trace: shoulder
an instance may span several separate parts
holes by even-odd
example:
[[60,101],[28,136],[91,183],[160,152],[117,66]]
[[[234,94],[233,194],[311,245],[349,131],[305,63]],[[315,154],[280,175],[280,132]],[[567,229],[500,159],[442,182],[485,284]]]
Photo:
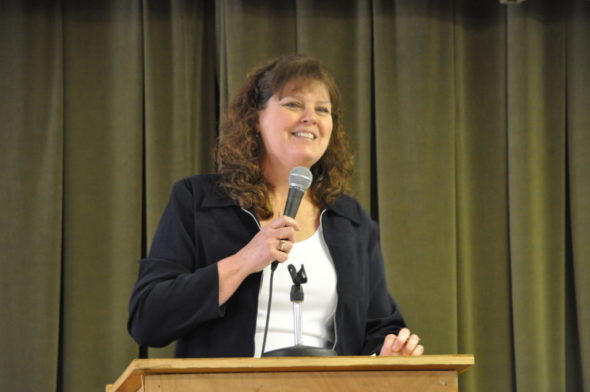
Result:
[[371,225],[373,221],[357,200],[351,196],[345,195],[340,195],[332,204],[326,207],[326,210],[333,214],[346,218],[358,225],[363,225],[367,224]]
[[183,178],[177,181],[174,185],[173,190],[180,188],[190,189],[197,192],[202,192],[218,186],[219,175],[215,174],[202,174],[200,175],[194,175]]
[[217,174],[203,174],[186,177],[176,182],[173,187],[173,197],[183,195],[192,199],[195,206],[204,207],[221,207],[235,205],[233,201],[219,184],[220,176]]

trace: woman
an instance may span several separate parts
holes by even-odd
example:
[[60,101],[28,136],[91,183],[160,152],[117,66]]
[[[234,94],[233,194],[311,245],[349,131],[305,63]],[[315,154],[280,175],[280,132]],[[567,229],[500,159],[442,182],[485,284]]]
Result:
[[[310,281],[304,285],[305,301],[303,328],[305,344],[332,348],[340,355],[421,355],[423,351],[418,338],[407,329],[394,301],[387,292],[377,227],[355,200],[345,195],[352,165],[347,139],[341,122],[340,97],[334,80],[318,61],[302,55],[283,56],[251,73],[231,102],[222,126],[216,156],[218,174],[189,177],[176,184],[153,241],[149,256],[141,261],[139,277],[130,301],[129,331],[139,344],[158,347],[177,341],[176,356],[184,357],[260,356],[262,349],[270,264],[279,260],[265,351],[293,345],[288,292],[291,284],[284,261],[297,265],[304,263]],[[287,198],[289,172],[296,166],[309,167],[315,178],[302,200],[295,219],[281,215]]]

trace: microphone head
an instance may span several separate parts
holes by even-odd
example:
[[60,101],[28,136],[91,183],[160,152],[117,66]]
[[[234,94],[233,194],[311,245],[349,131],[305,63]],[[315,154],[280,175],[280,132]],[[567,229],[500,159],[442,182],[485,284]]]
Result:
[[311,184],[313,179],[313,176],[310,170],[305,167],[299,166],[292,169],[289,175],[289,183],[290,187],[296,187],[303,191],[307,190]]

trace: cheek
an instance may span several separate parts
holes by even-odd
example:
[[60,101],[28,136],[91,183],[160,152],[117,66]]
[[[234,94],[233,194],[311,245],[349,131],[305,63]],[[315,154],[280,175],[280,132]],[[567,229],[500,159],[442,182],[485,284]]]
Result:
[[331,143],[334,136],[333,125],[332,120],[331,122],[330,120],[329,125],[326,129],[325,134],[326,138],[325,136],[324,154],[325,152]]
[[331,133],[326,133],[326,134],[323,141],[321,145],[322,155],[325,154],[332,142],[333,133],[329,132]]
[[323,130],[324,136],[328,139],[330,139],[333,133],[333,122],[330,118],[330,120],[326,120],[326,121],[323,126]]

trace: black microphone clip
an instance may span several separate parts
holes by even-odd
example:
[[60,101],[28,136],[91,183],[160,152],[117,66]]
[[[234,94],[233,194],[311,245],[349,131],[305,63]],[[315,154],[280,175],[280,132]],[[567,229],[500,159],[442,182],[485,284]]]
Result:
[[296,267],[289,263],[288,269],[292,279],[293,283],[290,293],[290,298],[291,302],[298,303],[302,303],[304,300],[304,293],[301,284],[307,283],[307,277],[305,271],[304,265],[302,264],[299,272],[296,271]]
[[296,268],[296,267],[289,263],[288,270],[291,276],[293,283],[297,285],[307,283],[307,277],[305,271],[304,265],[302,264],[300,269],[297,273]]

